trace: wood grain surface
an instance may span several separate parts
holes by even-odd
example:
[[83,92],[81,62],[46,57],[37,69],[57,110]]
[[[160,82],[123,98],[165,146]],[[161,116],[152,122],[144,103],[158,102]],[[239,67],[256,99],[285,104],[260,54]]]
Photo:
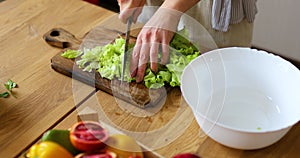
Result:
[[[175,89],[169,93],[161,109],[150,116],[143,117],[140,115],[135,115],[130,112],[122,110],[122,104],[126,104],[126,102],[119,101],[110,95],[101,91],[98,91],[79,107],[67,118],[60,123],[56,128],[64,129],[71,125],[79,114],[85,113],[86,109],[94,111],[98,114],[99,121],[109,127],[111,133],[120,132],[125,133],[133,137],[145,146],[145,153],[151,157],[163,157],[170,158],[174,155],[181,153],[193,153],[205,158],[251,158],[255,157],[278,158],[291,158],[298,157],[300,141],[300,123],[296,124],[281,140],[272,145],[262,149],[254,150],[242,150],[230,148],[222,145],[213,140],[203,133],[196,121],[191,110],[182,97],[179,89]],[[152,133],[159,132],[156,134]]]
[[[112,23],[106,18],[117,15],[107,10],[87,3],[80,0],[28,0],[24,1],[16,0],[7,0],[0,3],[0,85],[10,79],[16,82],[19,87],[13,91],[18,98],[0,98],[0,158],[20,157],[31,145],[37,141],[46,130],[54,128],[67,129],[77,121],[77,115],[82,113],[88,108],[98,112],[99,120],[118,131],[126,133],[137,139],[151,150],[148,157],[171,157],[176,154],[186,152],[195,153],[204,158],[216,157],[221,158],[251,158],[255,157],[278,158],[290,158],[299,157],[300,153],[300,123],[296,124],[287,135],[278,142],[268,147],[258,150],[243,151],[226,147],[201,134],[201,129],[196,122],[189,108],[182,98],[179,89],[172,91],[159,104],[160,110],[148,108],[141,110],[133,108],[128,103],[118,99],[108,93],[101,91],[96,92],[95,88],[56,72],[51,68],[50,60],[61,50],[48,45],[42,37],[45,33],[53,28],[63,28],[73,33],[77,39],[82,40],[86,33],[102,23],[110,28],[122,31],[123,26],[118,23]],[[166,131],[155,135],[151,134],[162,129]],[[0,92],[5,91],[4,87],[0,86]]]
[[[43,39],[43,35],[52,28],[61,26],[75,33],[75,37],[82,37],[92,28],[105,19],[113,14],[109,11],[79,0],[28,0],[24,1],[14,0],[8,0],[0,3],[0,45],[1,49],[0,56],[0,92],[5,91],[3,84],[10,78],[18,84],[18,88],[14,90],[15,94],[17,98],[12,97],[6,98],[0,98],[0,157],[5,158],[18,156],[35,141],[46,131],[75,109],[76,104],[81,101],[94,91],[94,88],[84,85],[80,86],[76,89],[73,88],[74,84],[73,80],[54,71],[50,65],[50,60],[60,49],[54,48],[48,45]],[[79,93],[75,98],[72,96]]]

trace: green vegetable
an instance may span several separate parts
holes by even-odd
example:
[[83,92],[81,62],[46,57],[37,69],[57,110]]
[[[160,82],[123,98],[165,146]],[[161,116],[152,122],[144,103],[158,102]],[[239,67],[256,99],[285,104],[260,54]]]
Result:
[[10,91],[11,92],[13,88],[16,88],[17,86],[17,84],[11,80],[10,79],[4,84],[6,88],[6,89]]
[[171,42],[170,41],[170,46],[176,50],[178,52],[186,56],[187,55],[192,55],[200,51],[186,38],[189,36],[188,31],[187,29],[182,29],[182,30],[176,33],[173,38]]
[[74,155],[75,155],[81,152],[75,148],[72,144],[70,140],[70,131],[68,130],[63,130],[51,129],[53,130],[48,130],[48,131],[44,133],[41,139],[41,141],[51,141],[56,143],[60,145],[66,149],[71,153]]
[[[149,66],[146,69],[144,79],[144,83],[146,87],[151,88],[159,88],[167,84],[168,84],[174,87],[176,86],[180,86],[180,78],[184,68],[191,61],[201,54],[199,51],[186,37],[188,37],[188,32],[185,28],[175,34],[173,38],[170,43],[170,56],[169,63],[165,66],[159,67],[159,71],[155,74],[152,72]],[[121,37],[116,39],[114,43],[108,44],[104,46],[98,46],[94,48],[90,49],[85,49],[79,54],[82,54],[80,58],[76,63],[77,65],[85,71],[91,72],[93,70],[97,70],[103,78],[111,79],[116,78],[120,79],[122,68],[123,53],[124,49],[125,40]],[[129,62],[127,62],[124,78],[125,81],[130,82],[135,80],[135,78],[131,78],[129,72]],[[135,46],[133,45],[129,45],[129,51]],[[130,61],[130,55],[128,55],[127,61]],[[161,56],[161,54],[158,55]]]
[[63,57],[72,59],[77,57],[81,55],[83,53],[81,51],[77,50],[67,50],[60,55]]
[[[114,43],[105,45],[106,46],[98,46],[94,48],[90,49],[84,49],[80,60],[79,60],[75,63],[80,67],[78,68],[83,68],[83,71],[87,71],[90,72],[94,69],[98,71],[102,77],[112,80],[111,79],[115,78],[113,77],[120,78],[122,67],[122,63],[123,57],[125,40],[121,38],[117,38]],[[133,79],[130,77],[129,72],[129,64],[127,61],[126,72],[127,72],[124,76],[124,80],[131,82]],[[134,46],[133,45],[129,45],[129,49],[130,49]]]
[[4,92],[0,94],[0,98],[6,98],[10,95],[9,94],[8,92]]
[[10,94],[16,98],[16,96],[14,95],[12,90],[15,88],[17,88],[17,84],[11,80],[10,79],[4,84],[5,88],[9,91],[8,92],[4,92],[0,94],[0,99],[2,97],[3,98],[7,98],[9,95]]

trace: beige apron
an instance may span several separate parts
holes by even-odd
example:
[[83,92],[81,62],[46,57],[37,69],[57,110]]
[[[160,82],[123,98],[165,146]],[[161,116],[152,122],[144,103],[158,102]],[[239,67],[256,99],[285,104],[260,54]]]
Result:
[[[230,24],[229,28],[227,32],[224,32],[218,31],[212,28],[211,20],[212,14],[212,6],[213,0],[201,0],[198,4],[193,7],[186,12],[189,16],[193,17],[196,20],[207,30],[214,40],[218,47],[229,47],[231,46],[250,47],[251,45],[253,29],[253,23],[249,23],[246,19],[243,19],[240,23],[236,24]],[[157,6],[161,5],[163,1],[161,0],[148,0],[147,5],[153,6]],[[189,24],[184,24],[187,25]]]

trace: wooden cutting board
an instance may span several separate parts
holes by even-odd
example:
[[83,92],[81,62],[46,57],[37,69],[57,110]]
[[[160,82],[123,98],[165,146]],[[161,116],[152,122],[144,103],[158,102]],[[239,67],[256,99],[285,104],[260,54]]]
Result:
[[[45,41],[52,46],[58,47],[64,49],[51,58],[51,67],[56,71],[60,73],[73,78],[110,94],[131,104],[139,107],[144,108],[158,104],[166,95],[169,90],[171,90],[171,87],[164,87],[157,89],[149,89],[142,83],[138,83],[134,82],[130,83],[122,82],[116,79],[110,80],[101,77],[99,73],[94,71],[92,72],[86,72],[79,68],[75,63],[76,59],[74,60],[65,58],[60,55],[67,49],[73,49],[94,48],[95,46],[104,45],[111,43],[118,37],[124,35],[122,32],[115,30],[108,29],[103,27],[97,27],[90,31],[82,40],[78,39],[71,33],[61,28],[54,28],[47,32],[44,36]],[[136,38],[135,38],[139,30],[132,30],[130,42],[134,42]]]

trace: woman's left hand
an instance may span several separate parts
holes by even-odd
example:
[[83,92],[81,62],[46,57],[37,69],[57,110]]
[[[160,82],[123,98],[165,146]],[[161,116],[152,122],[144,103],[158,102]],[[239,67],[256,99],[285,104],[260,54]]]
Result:
[[[153,72],[158,72],[158,64],[166,65],[168,61],[169,57],[169,44],[177,29],[177,26],[182,13],[172,9],[162,8],[161,6],[158,10],[145,25],[140,32],[137,38],[136,44],[133,50],[131,58],[130,67],[130,71],[131,77],[136,77],[136,82],[142,82],[144,77],[148,61],[150,63],[150,67]],[[159,53],[161,47],[161,58],[159,59]]]
[[[131,75],[132,77],[136,76],[136,82],[140,82],[143,80],[148,61],[149,61],[150,58],[150,67],[153,72],[157,72],[158,70],[158,63],[165,65],[167,64],[169,57],[169,44],[174,34],[174,32],[167,30],[159,28],[149,27],[144,27],[139,34],[131,57],[130,68]],[[158,58],[158,53],[160,49],[161,46],[161,52],[162,50],[161,56],[160,62]]]

